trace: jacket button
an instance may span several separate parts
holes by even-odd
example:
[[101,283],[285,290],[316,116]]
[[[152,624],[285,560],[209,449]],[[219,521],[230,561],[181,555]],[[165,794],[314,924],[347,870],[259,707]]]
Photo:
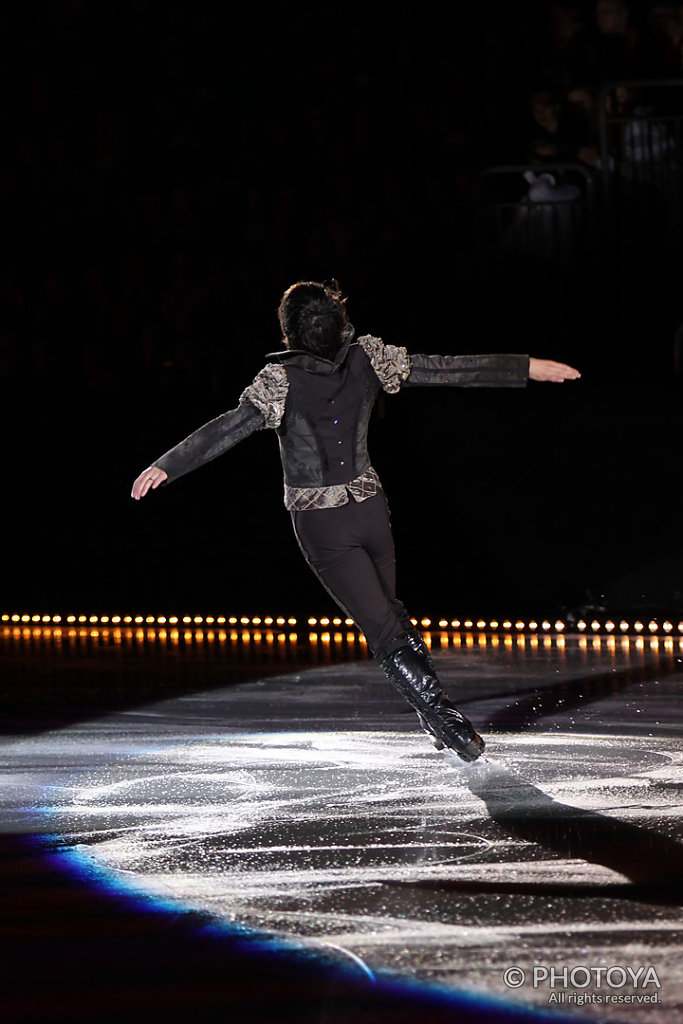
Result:
[[338,424],[339,420],[335,418],[333,421],[333,422],[335,425]]
[[343,466],[345,464],[343,460],[340,460],[340,465]]

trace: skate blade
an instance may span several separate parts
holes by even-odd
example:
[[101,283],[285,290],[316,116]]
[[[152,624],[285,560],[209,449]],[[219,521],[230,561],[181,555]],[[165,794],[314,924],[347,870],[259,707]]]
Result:
[[476,740],[471,741],[463,751],[459,751],[453,748],[445,746],[444,751],[449,757],[457,759],[460,762],[469,763],[473,763],[479,760],[482,756],[485,749],[485,742],[479,735]]

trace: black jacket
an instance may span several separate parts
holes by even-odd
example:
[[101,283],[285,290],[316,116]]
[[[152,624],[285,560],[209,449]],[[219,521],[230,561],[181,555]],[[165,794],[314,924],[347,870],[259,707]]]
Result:
[[406,386],[522,387],[527,384],[529,359],[526,355],[476,355],[470,356],[408,355],[407,349],[384,344],[380,339],[365,335],[352,344],[348,340],[332,362],[301,351],[288,350],[268,355],[270,361],[241,395],[239,406],[204,425],[153,463],[167,473],[170,482],[225,452],[259,428],[273,427],[278,435],[286,487],[300,489],[337,487],[351,482],[371,468],[366,444],[370,416],[380,389],[393,393]]

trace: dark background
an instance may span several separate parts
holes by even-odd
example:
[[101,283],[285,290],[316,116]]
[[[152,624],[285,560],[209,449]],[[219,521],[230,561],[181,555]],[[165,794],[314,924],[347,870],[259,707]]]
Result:
[[[537,264],[515,290],[481,268],[476,259],[478,180],[490,164],[540,162],[528,105],[533,90],[550,88],[565,102],[571,84],[586,85],[595,97],[606,78],[681,76],[680,47],[657,19],[659,7],[678,17],[680,5],[632,4],[622,36],[599,31],[593,4],[489,3],[450,10],[438,6],[120,2],[57,2],[5,6],[2,175],[3,253],[0,376],[3,387],[4,554],[0,602],[6,612],[298,614],[333,610],[300,558],[283,505],[276,438],[265,431],[209,466],[136,504],[128,495],[137,472],[197,426],[230,407],[280,341],[275,311],[283,289],[295,280],[339,278],[356,329],[421,352],[520,351],[573,363],[583,371],[581,382],[509,392],[413,390],[379,401],[370,447],[393,509],[402,596],[416,615],[536,614],[604,602],[678,608],[681,404],[674,341],[682,316],[672,276],[646,273],[669,256],[657,243],[636,253],[627,287],[615,288],[615,268],[599,258],[583,291]],[[594,126],[573,124],[559,155],[575,160],[579,145],[595,143]],[[558,39],[557,18],[572,7],[581,27],[570,47]],[[643,566],[642,578],[614,582]]]

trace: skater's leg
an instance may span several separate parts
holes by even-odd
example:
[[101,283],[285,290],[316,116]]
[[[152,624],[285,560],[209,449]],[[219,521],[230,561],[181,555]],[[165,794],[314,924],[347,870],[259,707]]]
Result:
[[337,509],[313,510],[294,514],[293,519],[296,536],[309,565],[345,613],[352,618],[365,635],[373,652],[389,679],[416,710],[422,726],[439,750],[445,745],[454,750],[465,760],[474,760],[485,746],[469,722],[454,706],[443,691],[422,638],[412,625],[402,605],[395,599],[395,567],[393,543],[384,497],[379,495],[380,502],[370,499],[362,506],[350,504]]
[[366,517],[364,532],[364,545],[373,560],[382,588],[393,607],[399,622],[406,632],[416,630],[405,607],[396,595],[396,562],[394,541],[391,525],[389,509],[384,494],[379,494],[365,503]]
[[[296,537],[308,564],[342,610],[350,617],[365,636],[373,652],[382,649],[391,641],[402,634],[402,625],[396,609],[386,590],[387,582],[378,572],[375,564],[364,544],[367,521],[366,510],[354,502],[339,508],[306,511],[294,513],[293,520]],[[393,557],[393,544],[390,558],[385,544],[385,572],[390,573],[390,562]],[[368,505],[375,499],[369,499],[362,505]]]
[[421,725],[437,749],[447,746],[457,752],[463,760],[475,760],[484,748],[484,742],[468,721],[452,703],[442,688],[427,646],[420,632],[413,624],[404,606],[396,597],[396,578],[394,546],[388,509],[384,496],[380,495],[369,504],[365,535],[365,545],[374,562],[380,580],[400,623],[403,652],[388,647],[382,652],[374,651],[389,678],[414,706]]
[[[466,720],[457,710],[441,687],[429,650],[420,632],[412,622],[404,605],[396,597],[396,577],[394,544],[387,504],[383,495],[368,509],[367,526],[365,532],[365,545],[374,562],[382,586],[391,603],[400,624],[401,630],[414,654],[424,663],[424,668],[430,678],[437,680],[436,699],[439,711],[427,711],[420,702],[414,705],[421,726],[437,750],[445,747],[441,726],[444,719],[450,720],[451,732],[457,727],[458,736],[462,735]],[[470,745],[477,733],[467,732],[464,746],[471,753],[483,749],[483,741],[478,736],[474,746]],[[396,686],[394,666],[383,665],[385,670]],[[435,715],[439,718],[435,725],[434,719]],[[453,746],[452,739],[447,746]],[[383,654],[391,653],[387,649]]]

